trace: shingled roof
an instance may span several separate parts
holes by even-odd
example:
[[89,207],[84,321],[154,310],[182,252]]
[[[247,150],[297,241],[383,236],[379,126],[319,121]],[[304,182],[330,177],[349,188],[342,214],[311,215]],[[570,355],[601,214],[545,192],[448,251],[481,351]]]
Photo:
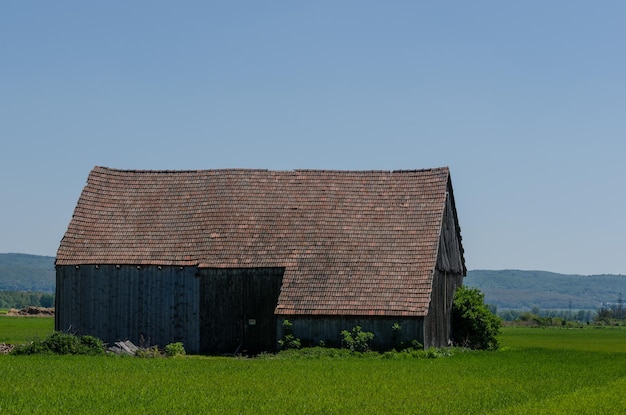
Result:
[[447,196],[451,188],[448,168],[408,171],[334,171],[312,170],[280,171],[238,169],[188,171],[135,171],[95,167],[90,174],[58,251],[56,265],[104,264],[196,266],[206,268],[284,267],[283,284],[276,313],[281,314],[422,316],[427,312]]

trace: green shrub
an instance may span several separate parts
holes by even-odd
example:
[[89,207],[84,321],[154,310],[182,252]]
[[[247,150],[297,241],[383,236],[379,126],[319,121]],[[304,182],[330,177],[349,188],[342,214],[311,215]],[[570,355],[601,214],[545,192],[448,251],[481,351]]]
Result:
[[294,349],[299,349],[301,346],[301,340],[293,335],[293,324],[288,319],[284,320],[282,325],[283,329],[283,338],[277,341],[281,350]]
[[182,342],[174,342],[176,343],[171,343],[167,345],[166,345],[164,350],[166,355],[169,357],[184,356],[186,353]]
[[342,344],[344,345],[352,351],[365,352],[369,351],[370,347],[369,344],[374,338],[374,334],[371,332],[364,332],[361,327],[357,325],[353,328],[351,333],[344,329],[341,333],[342,339]]
[[502,325],[501,319],[492,313],[484,303],[484,296],[481,291],[476,288],[471,288],[462,286],[457,289],[455,293],[452,311],[452,329],[453,339],[455,343],[461,346],[476,349],[497,350],[499,346],[498,336]]
[[423,350],[423,345],[417,340],[412,340],[408,342],[401,341],[401,334],[402,328],[400,324],[396,322],[392,326],[392,343],[393,347],[392,351],[399,352],[409,350]]
[[105,353],[106,349],[104,342],[100,339],[96,337],[88,335],[79,337],[81,345],[89,352],[84,354],[90,354],[97,355]]
[[417,350],[423,350],[424,348],[423,344],[417,340],[412,340],[410,344],[411,344],[410,348]]
[[65,355],[69,354],[78,355],[97,355],[104,354],[105,350],[104,343],[98,338],[91,336],[77,336],[72,334],[60,332],[55,332],[42,340],[34,341],[28,344],[15,347],[11,354],[21,355],[42,354],[54,354]]

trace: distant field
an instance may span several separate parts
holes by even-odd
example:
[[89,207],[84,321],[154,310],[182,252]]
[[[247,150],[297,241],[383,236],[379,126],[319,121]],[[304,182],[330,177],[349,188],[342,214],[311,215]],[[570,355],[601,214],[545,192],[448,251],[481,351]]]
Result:
[[453,356],[434,359],[337,358],[307,359],[241,359],[197,356],[169,359],[150,359],[106,357],[48,356],[0,356],[0,368],[4,380],[0,384],[0,414],[40,413],[154,413],[333,414],[361,413],[400,414],[571,414],[622,414],[626,403],[626,330],[598,329],[576,329],[568,330],[507,327],[503,336],[504,350],[497,352],[454,352]]
[[626,327],[612,327],[606,328],[593,326],[575,329],[516,327],[504,327],[503,339],[506,346],[522,350],[536,348],[551,350],[614,353],[626,353]]
[[54,318],[48,317],[22,317],[6,316],[6,311],[0,311],[0,343],[5,343],[16,344],[28,342],[36,338],[42,338],[52,333],[54,329]]

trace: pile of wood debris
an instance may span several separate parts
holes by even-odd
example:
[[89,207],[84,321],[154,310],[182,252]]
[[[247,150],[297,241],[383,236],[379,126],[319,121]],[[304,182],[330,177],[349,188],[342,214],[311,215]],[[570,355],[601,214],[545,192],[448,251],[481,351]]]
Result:
[[140,348],[135,345],[129,341],[122,341],[118,342],[115,342],[114,345],[107,348],[107,352],[116,354],[123,355],[135,356],[140,349]]
[[11,352],[14,348],[15,346],[10,344],[4,343],[0,343],[0,354],[7,354]]
[[29,306],[20,310],[11,308],[7,313],[8,316],[54,316],[55,310],[54,308],[37,307],[33,306]]

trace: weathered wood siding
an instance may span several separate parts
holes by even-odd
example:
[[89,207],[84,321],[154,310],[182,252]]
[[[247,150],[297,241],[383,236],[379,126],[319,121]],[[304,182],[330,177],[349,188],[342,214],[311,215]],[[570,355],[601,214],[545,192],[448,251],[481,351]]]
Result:
[[284,272],[284,268],[254,268],[236,269],[212,268],[199,270],[200,288],[200,336],[202,353],[217,354],[249,353],[254,354],[263,351],[275,351],[277,347],[276,318],[274,313],[277,303]]
[[[365,331],[374,333],[375,337],[371,345],[374,350],[387,350],[396,346],[400,342],[408,344],[415,339],[423,344],[423,318],[390,318],[354,317],[350,316],[336,317],[327,316],[321,317],[291,316],[282,316],[277,322],[277,328],[280,339],[284,334],[282,324],[284,320],[289,320],[293,325],[293,334],[300,339],[305,346],[315,346],[323,342],[326,346],[335,347],[341,347],[341,331],[346,330],[351,332],[354,327],[359,326]],[[395,335],[392,329],[393,323],[398,323],[402,329]]]
[[195,267],[120,266],[110,265],[82,265],[78,266],[57,266],[55,329],[63,331],[96,336],[108,343],[120,340],[129,340],[139,345],[142,341],[147,344],[163,346],[172,342],[182,342],[187,350],[192,353],[198,353],[200,343],[199,328],[199,285]]
[[447,347],[451,338],[451,311],[454,293],[457,287],[462,284],[462,275],[446,273],[436,269],[434,274],[430,306],[428,314],[425,319],[424,335],[425,339],[424,344],[425,348],[436,347]]
[[428,314],[425,319],[424,336],[425,340],[424,344],[425,348],[434,347],[444,347],[448,345],[451,338],[451,312],[454,294],[458,286],[462,285],[463,279],[466,273],[463,260],[462,246],[459,239],[460,233],[456,219],[451,188],[449,183],[449,190],[443,218],[436,268],[433,274],[433,279],[431,297]]

